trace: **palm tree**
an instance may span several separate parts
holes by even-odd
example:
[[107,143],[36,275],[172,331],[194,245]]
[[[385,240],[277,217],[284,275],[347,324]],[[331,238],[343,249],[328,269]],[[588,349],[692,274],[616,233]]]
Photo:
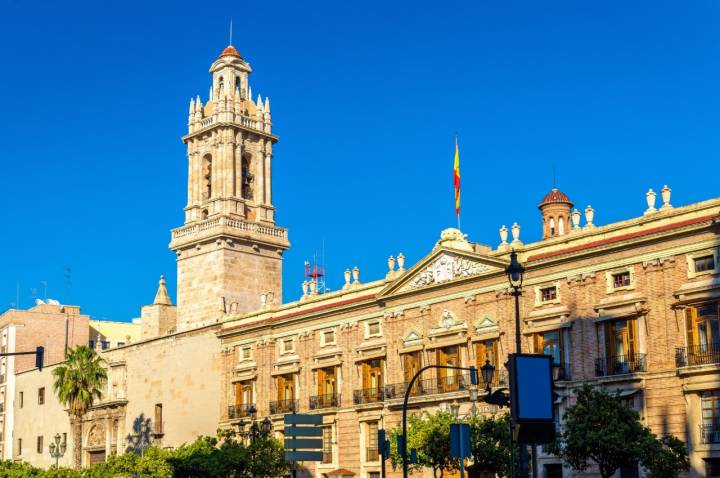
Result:
[[68,408],[73,437],[73,458],[75,468],[80,468],[81,464],[82,442],[82,422],[85,415],[95,401],[101,399],[102,391],[107,379],[107,373],[99,357],[94,350],[86,346],[81,345],[67,351],[65,363],[57,367],[53,372],[55,378],[54,387],[58,400]]

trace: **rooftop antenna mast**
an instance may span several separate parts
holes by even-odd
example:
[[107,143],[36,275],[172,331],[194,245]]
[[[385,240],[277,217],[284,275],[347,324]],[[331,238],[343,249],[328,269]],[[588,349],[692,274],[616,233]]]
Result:
[[232,18],[230,21],[229,39],[229,45],[232,45],[233,29]]

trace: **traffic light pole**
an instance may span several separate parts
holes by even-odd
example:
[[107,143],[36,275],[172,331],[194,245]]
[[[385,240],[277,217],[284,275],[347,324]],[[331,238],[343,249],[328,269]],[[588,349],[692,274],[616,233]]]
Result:
[[14,352],[0,353],[0,357],[22,355],[35,355],[36,357],[35,365],[37,369],[41,372],[44,364],[44,352],[45,350],[43,346],[38,346],[35,351],[31,352]]

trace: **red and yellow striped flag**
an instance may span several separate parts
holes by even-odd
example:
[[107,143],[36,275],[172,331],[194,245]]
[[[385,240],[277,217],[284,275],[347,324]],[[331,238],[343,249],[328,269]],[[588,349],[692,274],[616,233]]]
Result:
[[455,206],[456,214],[459,218],[460,212],[460,167],[459,148],[457,139],[456,135],[455,142],[455,152],[454,161],[453,176],[455,199]]

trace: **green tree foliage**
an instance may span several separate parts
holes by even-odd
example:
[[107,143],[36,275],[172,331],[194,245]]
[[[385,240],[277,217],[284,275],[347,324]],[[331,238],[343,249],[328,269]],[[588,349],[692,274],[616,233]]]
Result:
[[[450,425],[456,421],[450,413],[439,411],[433,415],[415,416],[408,417],[408,451],[414,447],[417,451],[417,463],[409,465],[410,471],[420,470],[425,467],[432,468],[435,477],[441,476],[444,471],[451,472],[459,468],[459,461],[450,456]],[[494,417],[485,417],[478,415],[465,420],[471,427],[471,450],[474,464],[479,470],[493,471],[502,477],[510,476],[510,442],[509,419],[506,415]],[[397,447],[397,437],[402,434],[402,427],[398,427],[390,431],[391,453],[390,457],[393,468],[397,469],[402,467],[402,458]]]
[[690,464],[687,449],[684,443],[676,437],[672,435],[668,435],[658,439],[655,435],[651,434],[646,438],[646,442],[643,448],[643,457],[641,461],[643,465],[646,469],[648,478],[660,478],[677,477],[681,471],[689,470]]
[[[411,471],[428,467],[433,469],[433,473],[436,478],[442,475],[443,471],[452,471],[457,469],[458,465],[457,461],[450,457],[450,424],[454,422],[453,416],[448,412],[439,411],[432,415],[428,414],[421,416],[412,415],[408,417],[408,437],[407,441],[408,455],[413,447],[417,450],[417,463],[408,466]],[[390,458],[393,468],[402,468],[402,458],[397,446],[397,436],[402,435],[402,428],[400,426],[390,431],[391,454]]]
[[550,451],[561,458],[573,468],[580,471],[588,469],[591,460],[596,463],[603,478],[609,478],[622,466],[636,466],[639,462],[648,469],[653,477],[671,478],[677,475],[679,471],[688,467],[687,453],[681,441],[674,437],[668,437],[658,440],[652,432],[641,424],[638,413],[624,405],[615,397],[603,389],[592,387],[586,384],[576,390],[577,402],[565,413],[563,429],[556,442],[550,447]]
[[510,427],[509,416],[505,415],[485,417],[478,415],[468,419],[471,429],[471,447],[473,459],[476,469],[495,472],[500,477],[509,477],[511,468]]
[[174,450],[163,450],[153,446],[144,449],[142,456],[133,452],[109,457],[107,462],[78,470],[66,468],[52,468],[45,470],[20,462],[0,461],[0,476],[10,478],[198,478],[283,478],[289,471],[289,464],[284,461],[282,444],[271,437],[260,436],[248,443],[235,440],[231,435],[224,435],[219,438],[211,437],[200,437],[193,443],[184,445]]
[[107,373],[100,359],[94,351],[86,346],[78,346],[74,349],[70,349],[67,354],[65,363],[57,367],[53,372],[54,378],[54,389],[58,400],[68,408],[73,432],[73,460],[75,468],[79,468],[81,464],[82,420],[93,403],[101,398],[103,388],[107,380]]

